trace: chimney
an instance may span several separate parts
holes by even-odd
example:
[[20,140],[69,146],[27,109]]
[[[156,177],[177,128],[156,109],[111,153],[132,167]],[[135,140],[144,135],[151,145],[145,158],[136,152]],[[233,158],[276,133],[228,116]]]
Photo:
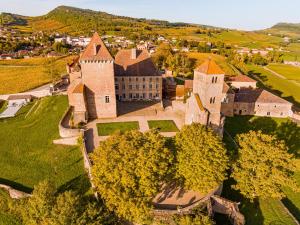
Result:
[[131,51],[131,59],[136,59],[137,57],[137,52],[136,48],[133,48]]
[[93,53],[95,57],[97,54],[97,47],[96,43],[94,43],[93,48]]

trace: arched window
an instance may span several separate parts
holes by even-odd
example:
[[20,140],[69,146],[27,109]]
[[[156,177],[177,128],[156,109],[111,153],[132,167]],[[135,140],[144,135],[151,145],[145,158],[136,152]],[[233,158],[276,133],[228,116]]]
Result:
[[217,77],[215,77],[215,83],[217,83]]
[[214,77],[212,77],[212,83],[214,83]]
[[213,103],[215,103],[215,96],[213,99]]
[[211,104],[213,100],[211,96],[210,100],[210,104]]

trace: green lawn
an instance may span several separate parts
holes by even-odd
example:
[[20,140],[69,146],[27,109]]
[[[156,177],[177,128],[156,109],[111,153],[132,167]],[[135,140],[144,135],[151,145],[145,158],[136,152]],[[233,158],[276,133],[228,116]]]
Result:
[[[59,138],[58,128],[58,124],[68,105],[68,101],[66,96],[56,96],[52,97],[48,97],[38,100],[37,104],[32,103],[22,108],[15,118],[0,120],[0,176],[0,183],[7,184],[29,193],[36,184],[45,179],[50,179],[54,181],[58,189],[62,190],[72,188],[82,191],[84,194],[89,188],[89,184],[83,166],[83,160],[80,149],[76,146],[70,147],[59,145],[55,145],[51,142],[55,139]],[[30,114],[25,117],[28,112],[33,107],[34,107]]]
[[139,130],[139,125],[138,121],[131,121],[129,122],[119,122],[103,123],[99,123],[97,124],[98,134],[100,136],[108,136],[116,132],[117,131],[123,132],[131,130]]
[[[300,156],[300,127],[293,123],[287,119],[278,119],[266,117],[238,116],[231,118],[226,118],[225,125],[225,130],[224,141],[229,152],[232,157],[236,156],[237,153],[235,145],[229,135],[234,139],[237,134],[248,132],[250,130],[261,130],[265,133],[276,135],[280,139],[285,141],[288,147],[290,152],[295,154],[298,159]],[[247,223],[245,224],[254,225],[268,225],[274,221],[280,222],[287,225],[294,223],[289,215],[285,211],[279,200],[273,199],[265,199],[267,200],[259,199],[259,202],[252,203],[248,201],[240,195],[238,191],[232,189],[231,186],[234,181],[228,179],[224,184],[223,196],[235,201],[241,202],[240,208],[242,213],[245,215]],[[299,193],[295,193],[290,190],[285,188],[284,191],[287,196],[287,198],[282,201],[289,210],[296,218],[300,219],[300,197]],[[297,158],[297,162],[299,167],[299,172],[294,175],[300,185],[300,162]]]
[[6,101],[1,101],[0,99],[0,115],[4,110],[5,112],[5,110],[7,107],[8,102]]
[[296,67],[291,65],[277,64],[270,64],[269,66],[268,64],[268,68],[284,76],[285,77],[290,80],[294,80],[299,82],[300,85],[300,67]]
[[149,123],[148,124],[150,129],[157,129],[161,132],[175,132],[179,131],[179,130],[176,125],[174,121],[172,120],[151,120],[147,122]]
[[255,79],[259,79],[258,86],[267,89],[277,95],[280,96],[293,103],[297,106],[300,107],[300,86],[299,86],[291,81],[278,77],[262,68],[263,67],[252,65],[247,65],[247,67],[249,71],[249,75],[255,78]]

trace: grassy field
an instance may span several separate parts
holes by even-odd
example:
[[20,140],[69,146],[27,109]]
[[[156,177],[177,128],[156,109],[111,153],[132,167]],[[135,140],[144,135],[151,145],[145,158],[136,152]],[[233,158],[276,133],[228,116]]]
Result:
[[269,64],[267,67],[272,70],[282,75],[288,79],[289,80],[294,80],[300,83],[300,67],[296,67],[291,65],[277,64]]
[[97,124],[98,134],[100,136],[108,136],[112,134],[117,131],[123,132],[131,130],[139,130],[139,123],[136,121],[132,121],[130,122],[121,122],[103,123],[99,123]]
[[179,130],[176,125],[174,121],[172,120],[151,120],[147,122],[149,123],[148,124],[150,129],[157,129],[161,132],[175,132],[179,131]]
[[53,64],[53,71],[57,71],[57,75],[52,76],[46,68],[45,63],[50,59],[44,58],[18,59],[12,60],[0,61],[0,95],[5,94],[21,92],[26,91],[50,82],[54,79],[58,78],[62,75],[66,74],[66,63],[71,61],[73,57],[69,56],[70,57],[64,57],[56,58]]
[[193,59],[197,60],[197,66],[201,65],[203,62],[209,58],[210,58],[216,61],[216,62],[224,71],[227,75],[235,75],[236,73],[236,71],[224,60],[226,60],[225,57],[219,55],[208,53],[204,53],[190,52],[189,54],[188,52],[188,57]]
[[[277,135],[278,138],[284,140],[289,148],[289,151],[299,157],[300,155],[300,127],[286,119],[280,119],[259,117],[243,116],[237,116],[232,118],[226,118],[225,129],[229,133],[225,133],[224,140],[231,156],[237,155],[236,148],[231,138],[229,137],[235,138],[237,134],[248,132],[250,130],[261,130],[265,133]],[[254,203],[249,202],[249,201],[241,196],[238,191],[233,190],[230,186],[234,183],[231,179],[225,182],[223,196],[241,203],[240,208],[246,219],[248,225],[268,225],[272,222],[280,222],[287,225],[295,223],[286,212],[281,202],[275,199],[259,199],[259,201]],[[294,193],[287,189],[283,189],[287,196],[287,198],[283,200],[284,205],[293,213],[294,217],[299,218],[300,214],[300,197],[299,193]],[[300,161],[296,160],[299,166],[299,173],[295,174],[296,179],[300,184]]]
[[4,110],[5,112],[5,110],[7,107],[8,102],[6,101],[1,101],[0,99],[0,115]]
[[[0,183],[8,184],[18,189],[28,192],[32,190],[33,186],[45,179],[50,179],[54,181],[57,187],[61,190],[71,188],[82,191],[84,194],[89,188],[89,184],[83,166],[83,161],[80,149],[76,146],[70,147],[59,145],[55,145],[51,142],[55,139],[59,138],[58,129],[58,124],[68,105],[68,101],[66,96],[56,96],[54,97],[47,97],[30,104],[24,107],[20,110],[15,118],[0,120],[0,138],[1,142],[0,147]],[[31,108],[31,113],[27,114]]]
[[259,80],[258,85],[258,86],[263,87],[271,91],[277,95],[282,97],[287,100],[295,104],[295,106],[300,107],[300,92],[299,90],[300,86],[293,82],[276,76],[270,72],[266,71],[266,70],[259,66],[251,65],[247,65],[247,67],[249,71],[249,75],[253,77],[258,80]]

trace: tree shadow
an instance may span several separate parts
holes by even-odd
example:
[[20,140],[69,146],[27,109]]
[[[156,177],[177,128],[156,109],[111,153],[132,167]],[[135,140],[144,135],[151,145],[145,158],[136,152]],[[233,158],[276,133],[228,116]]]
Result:
[[299,222],[300,220],[300,212],[299,207],[298,209],[296,205],[294,205],[294,203],[287,198],[285,198],[283,199],[282,200],[283,203],[293,215]]
[[58,188],[58,192],[61,193],[65,191],[71,190],[76,192],[77,193],[81,195],[83,195],[89,191],[91,187],[89,179],[87,174],[83,174],[78,176],[73,179],[62,185]]
[[[240,203],[239,208],[242,214],[245,216],[246,220],[246,224],[251,225],[263,225],[264,223],[264,218],[262,212],[260,208],[259,201],[250,202],[250,201],[241,195],[239,191],[233,189],[232,186],[236,184],[236,182],[231,178],[227,179],[229,180],[224,181],[223,186],[222,197],[229,199],[233,201],[238,202]],[[228,224],[223,222],[218,224]]]
[[270,85],[265,84],[264,82],[267,82],[268,80],[267,76],[266,76],[261,73],[255,72],[252,70],[248,72],[248,75],[257,81],[257,86],[260,88],[262,88],[280,97],[292,103],[297,107],[295,108],[300,108],[300,102],[296,100],[295,99],[293,96],[283,96],[284,93],[281,91],[276,89]]
[[28,187],[16,182],[2,178],[0,178],[0,184],[7,185],[17,190],[22,191],[27,193],[31,193],[33,190],[33,188]]

